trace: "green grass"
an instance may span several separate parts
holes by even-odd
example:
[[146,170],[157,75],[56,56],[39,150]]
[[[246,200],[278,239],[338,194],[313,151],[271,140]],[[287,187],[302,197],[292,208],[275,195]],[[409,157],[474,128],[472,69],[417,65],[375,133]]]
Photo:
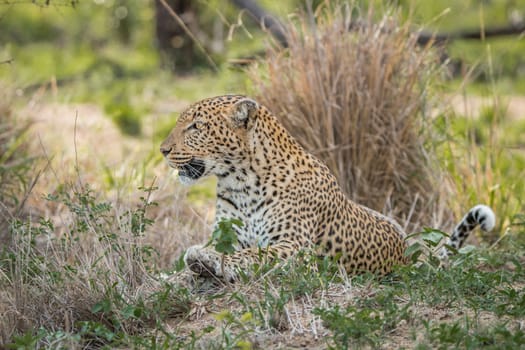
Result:
[[[525,204],[520,196],[515,194],[525,192],[525,160],[523,131],[525,127],[525,120],[508,117],[505,107],[496,108],[491,104],[481,110],[479,117],[455,115],[437,117],[435,126],[437,131],[443,133],[443,143],[437,147],[436,153],[440,155],[441,162],[451,176],[458,187],[458,196],[454,198],[455,203],[450,206],[466,208],[473,203],[486,203],[495,209],[498,222],[495,232],[502,235],[513,221],[515,215],[525,211]],[[497,101],[495,96],[492,101]]]
[[[315,311],[333,332],[331,343],[336,348],[350,348],[369,345],[373,348],[380,347],[402,322],[413,329],[407,333],[424,333],[424,340],[413,339],[416,348],[447,348],[451,346],[472,349],[483,347],[492,348],[520,348],[525,346],[525,333],[519,329],[513,329],[510,325],[523,319],[522,309],[524,294],[520,287],[525,278],[521,263],[516,257],[506,256],[507,262],[511,264],[517,271],[506,271],[501,265],[484,262],[495,257],[503,258],[504,253],[496,252],[491,255],[486,253],[476,254],[463,260],[461,264],[447,270],[428,269],[426,265],[401,269],[388,279],[376,282],[378,290],[372,297],[368,296],[355,300],[354,304],[344,307],[337,305],[327,308],[320,308]],[[482,323],[482,310],[485,318],[490,314],[489,324]],[[424,315],[429,310],[436,315]]]

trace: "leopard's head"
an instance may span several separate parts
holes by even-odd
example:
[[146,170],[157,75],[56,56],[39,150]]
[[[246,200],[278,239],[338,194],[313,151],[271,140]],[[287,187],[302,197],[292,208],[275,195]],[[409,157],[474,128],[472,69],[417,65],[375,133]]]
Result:
[[198,179],[209,175],[224,176],[232,172],[232,168],[247,161],[249,131],[255,122],[260,106],[253,100],[241,95],[225,95],[202,100],[192,105],[180,115],[174,128],[166,139],[161,145],[160,150],[170,166],[178,170],[180,182],[187,184],[192,183]]

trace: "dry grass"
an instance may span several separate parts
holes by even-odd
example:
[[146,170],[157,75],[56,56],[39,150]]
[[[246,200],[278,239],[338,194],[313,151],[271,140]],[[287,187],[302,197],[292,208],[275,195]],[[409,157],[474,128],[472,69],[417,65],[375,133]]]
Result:
[[31,158],[28,153],[28,144],[25,133],[30,125],[29,121],[19,121],[13,111],[12,105],[14,98],[14,91],[11,87],[4,83],[0,82],[0,243],[4,243],[7,239],[7,227],[10,220],[19,214],[25,194],[31,183]]
[[432,137],[429,130],[432,88],[432,80],[437,79],[440,71],[432,48],[418,46],[409,23],[400,23],[396,12],[388,13],[379,18],[373,9],[356,19],[357,7],[327,2],[315,12],[298,16],[290,23],[288,35],[289,49],[271,49],[261,65],[250,72],[258,99],[275,113],[285,126],[306,148],[324,161],[335,174],[344,190],[353,200],[398,218],[402,222],[411,223],[409,229],[417,229],[419,224],[442,225],[441,196],[449,194],[444,178],[426,144]]

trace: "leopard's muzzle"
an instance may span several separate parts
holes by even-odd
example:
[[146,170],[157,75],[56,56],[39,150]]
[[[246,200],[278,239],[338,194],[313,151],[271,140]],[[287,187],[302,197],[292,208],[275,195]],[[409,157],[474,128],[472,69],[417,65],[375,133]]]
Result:
[[198,159],[192,158],[188,163],[181,165],[177,167],[178,169],[179,177],[186,177],[195,180],[199,178],[204,174],[205,170],[205,165],[204,161]]

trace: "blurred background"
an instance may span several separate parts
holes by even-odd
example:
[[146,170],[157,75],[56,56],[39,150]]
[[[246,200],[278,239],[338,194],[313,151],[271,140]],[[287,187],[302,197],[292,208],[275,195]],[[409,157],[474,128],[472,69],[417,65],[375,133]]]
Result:
[[[160,1],[118,0],[70,1],[36,0],[32,1],[2,0],[0,4],[0,61],[11,63],[0,67],[0,78],[23,89],[34,88],[53,82],[59,87],[69,87],[59,95],[62,99],[70,101],[105,101],[117,99],[126,100],[125,95],[137,94],[137,90],[149,90],[155,79],[159,89],[175,98],[193,98],[189,89],[174,79],[188,79],[192,75],[223,71],[231,68],[232,60],[249,58],[262,53],[270,38],[261,29],[260,20],[254,20],[250,5],[254,4],[266,14],[284,23],[293,12],[305,7],[305,2],[300,0],[270,1],[238,1],[216,0],[204,1],[166,0],[165,4],[171,6],[178,18],[174,18]],[[503,93],[523,93],[525,89],[525,44],[521,35],[524,25],[525,1],[514,0],[426,1],[371,1],[378,7],[399,9],[414,24],[414,30],[423,29],[429,33],[460,35],[464,32],[478,34],[481,38],[454,38],[446,46],[446,54],[453,60],[455,77],[461,79],[467,70],[475,66],[474,82],[483,83],[496,80],[498,89]],[[225,82],[232,77],[220,75],[203,85],[209,93],[235,87],[235,82]],[[482,36],[482,30],[510,29],[510,35]],[[313,8],[323,1],[312,1]]]

